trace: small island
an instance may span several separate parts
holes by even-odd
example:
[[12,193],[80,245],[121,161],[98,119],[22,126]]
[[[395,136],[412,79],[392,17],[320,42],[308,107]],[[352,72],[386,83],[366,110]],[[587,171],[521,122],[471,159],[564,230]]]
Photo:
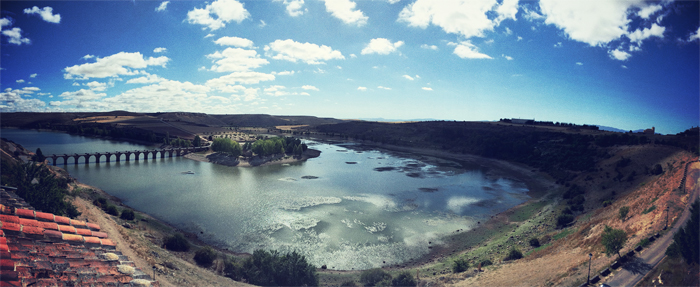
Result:
[[210,150],[204,153],[196,153],[185,155],[189,159],[229,166],[250,167],[274,164],[282,164],[302,161],[319,156],[321,152],[313,149],[308,149],[308,146],[299,139],[291,137],[273,137],[275,138],[259,139],[253,142],[247,142],[242,145],[235,141],[229,138],[215,138],[210,146]]

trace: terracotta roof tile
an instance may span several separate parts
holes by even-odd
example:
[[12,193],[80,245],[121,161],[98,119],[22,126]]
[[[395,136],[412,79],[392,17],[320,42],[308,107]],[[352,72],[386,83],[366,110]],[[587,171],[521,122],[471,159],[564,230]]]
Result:
[[[0,244],[0,251],[4,252],[8,252],[9,254],[9,248],[7,244]],[[0,258],[4,258],[6,256],[0,256]],[[0,253],[0,254],[4,254],[5,253]]]
[[8,281],[0,281],[0,287],[4,287],[6,286],[10,287],[11,286],[22,286],[21,282],[17,281],[18,278],[16,272],[13,272],[13,274],[11,277],[10,274],[3,273],[5,279],[8,279]]
[[106,233],[102,232],[97,232],[93,231],[91,235],[92,236],[101,238],[105,238],[109,236]]
[[24,226],[40,227],[41,226],[39,222],[37,220],[31,219],[20,218],[20,220],[19,224],[23,225]]
[[6,244],[7,242],[7,238],[5,237],[0,237],[0,244]]
[[62,235],[63,235],[61,232],[53,230],[44,230],[44,235],[51,238],[55,238],[62,239]]
[[15,213],[16,215],[21,217],[34,219],[35,217],[35,211],[33,210],[17,208],[15,211]]
[[75,227],[66,225],[59,225],[59,231],[66,233],[64,232],[66,232],[75,234],[77,231]]
[[55,216],[54,221],[57,223],[65,225],[70,225],[70,219],[66,217],[60,216]]
[[0,213],[10,213],[9,207],[4,206],[6,205],[0,204]]
[[36,212],[36,219],[41,221],[54,222],[54,215],[50,213],[38,212]]
[[39,222],[42,228],[46,229],[55,230],[59,230],[58,228],[58,224],[54,222]]
[[101,229],[99,225],[92,223],[88,223],[90,222],[86,223],[87,227],[92,230],[99,231]]
[[69,234],[63,233],[63,240],[66,241],[73,242],[77,242],[81,243],[84,242],[83,236],[74,234]]
[[20,225],[17,223],[7,222],[3,222],[1,227],[3,231],[7,231],[20,232],[21,230],[21,225]]
[[0,270],[5,270],[14,271],[15,269],[15,261],[14,261],[10,259],[0,259]]
[[101,239],[101,244],[105,246],[110,246],[114,247],[117,245],[110,239]]
[[70,226],[71,225],[77,228],[77,227],[86,228],[87,226],[85,221],[75,220],[71,219],[70,222],[71,222]]
[[85,243],[94,244],[101,244],[101,242],[99,238],[95,237],[88,236],[84,236]]
[[19,224],[19,217],[17,216],[12,215],[8,215],[0,214],[0,221],[3,222],[9,222]]
[[39,227],[27,226],[23,226],[22,228],[22,232],[27,235],[34,235],[43,236],[44,230],[43,228]]
[[77,228],[76,231],[77,234],[85,236],[92,236],[92,231],[91,231],[87,229]]

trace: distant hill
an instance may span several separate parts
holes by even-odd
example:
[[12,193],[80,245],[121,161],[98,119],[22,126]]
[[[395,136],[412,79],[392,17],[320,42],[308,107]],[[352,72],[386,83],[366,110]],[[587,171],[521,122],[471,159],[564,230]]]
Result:
[[430,118],[414,119],[395,119],[375,118],[360,118],[357,120],[367,121],[386,122],[410,122],[429,121],[437,121],[437,119]]
[[223,123],[226,126],[251,127],[270,127],[286,125],[312,125],[312,126],[328,124],[334,124],[344,122],[341,120],[330,118],[321,118],[310,116],[276,116],[264,114],[238,114],[234,115],[210,115]]

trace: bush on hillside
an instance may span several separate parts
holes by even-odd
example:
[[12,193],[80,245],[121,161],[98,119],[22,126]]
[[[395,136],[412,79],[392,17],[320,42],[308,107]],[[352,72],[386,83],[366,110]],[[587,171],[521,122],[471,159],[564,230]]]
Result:
[[183,235],[179,233],[176,233],[170,237],[166,238],[165,245],[166,249],[173,251],[179,251],[184,252],[189,251],[190,247],[190,245],[188,241]]
[[629,206],[624,206],[619,209],[619,218],[624,221],[628,214],[630,209]]
[[414,278],[408,271],[403,271],[405,272],[402,272],[397,276],[391,280],[391,285],[394,286],[416,286],[417,284],[416,280]]
[[567,225],[574,221],[574,216],[569,214],[562,214],[557,217],[557,225],[558,227],[562,227]]
[[529,240],[529,244],[533,247],[538,248],[536,247],[540,247],[540,243],[538,239],[536,238],[532,238]]
[[460,273],[468,270],[469,266],[469,264],[467,260],[463,259],[458,259],[453,262],[452,267],[453,273]]
[[129,209],[124,209],[121,214],[120,217],[121,219],[128,220],[134,220],[135,218],[135,214],[133,210]]
[[261,286],[318,286],[318,277],[316,273],[316,268],[308,262],[305,257],[295,252],[284,254],[274,251],[255,250],[252,257],[245,259],[240,267],[241,278],[247,280],[248,283]]
[[521,252],[517,249],[514,247],[510,250],[509,255],[504,258],[504,261],[515,260],[523,258],[523,256]]
[[486,259],[480,262],[481,266],[481,267],[485,267],[491,265],[493,265],[492,261],[488,259]]
[[119,212],[116,206],[109,204],[111,205],[107,205],[105,209],[105,212],[110,215],[117,216],[119,215]]
[[206,247],[199,249],[195,254],[194,259],[197,264],[204,267],[210,267],[217,256],[216,252],[211,248],[211,247],[207,246]]
[[367,286],[374,286],[378,283],[384,280],[391,280],[391,275],[384,271],[384,270],[377,268],[363,271],[361,274],[360,278],[360,282],[364,283],[366,287]]

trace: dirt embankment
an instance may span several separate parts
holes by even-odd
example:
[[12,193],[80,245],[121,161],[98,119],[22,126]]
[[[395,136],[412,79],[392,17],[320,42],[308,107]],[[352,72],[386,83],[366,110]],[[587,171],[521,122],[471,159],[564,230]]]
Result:
[[321,152],[313,149],[308,149],[299,157],[284,155],[276,155],[264,157],[256,156],[248,160],[246,160],[241,157],[232,157],[221,153],[217,153],[209,151],[204,153],[194,153],[185,155],[186,158],[199,161],[206,162],[229,166],[248,167],[253,167],[280,164],[288,164],[303,161],[320,156]]

